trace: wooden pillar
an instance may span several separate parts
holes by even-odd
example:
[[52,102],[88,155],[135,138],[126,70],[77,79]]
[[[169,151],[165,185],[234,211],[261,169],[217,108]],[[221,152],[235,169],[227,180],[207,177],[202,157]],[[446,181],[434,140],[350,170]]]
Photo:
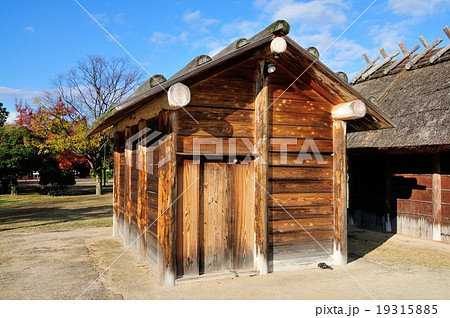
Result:
[[256,76],[255,120],[255,148],[260,155],[255,160],[255,179],[257,183],[255,186],[255,232],[256,236],[255,243],[255,264],[261,275],[267,275],[269,270],[268,263],[269,259],[268,250],[268,199],[267,195],[268,183],[268,129],[269,113],[268,109],[269,105],[269,81],[267,76],[265,76],[265,60],[260,60],[257,67]]
[[440,153],[435,153],[437,154],[433,154],[433,164],[432,187],[432,202],[433,224],[433,240],[440,241],[442,240],[441,231],[442,219],[442,215],[441,192],[442,194],[441,187],[441,180],[440,157]]
[[393,231],[392,226],[392,168],[391,155],[387,154],[385,158],[385,200],[386,214],[385,216],[386,218],[384,226],[384,230],[387,232],[391,232]]
[[114,138],[114,164],[113,187],[113,237],[119,237],[119,229],[120,199],[120,169],[121,169],[120,162],[120,133],[115,131]]
[[145,239],[146,235],[142,233],[146,230],[147,224],[147,219],[146,214],[148,209],[147,190],[148,184],[147,180],[146,149],[145,145],[141,143],[145,137],[146,121],[141,119],[138,124],[138,130],[140,135],[136,151],[137,162],[136,163],[138,171],[138,182],[137,205],[137,217],[138,235],[140,236],[137,242],[137,257],[139,262],[144,262],[145,260],[146,249],[145,246]]
[[132,191],[131,187],[132,179],[131,173],[132,175],[132,148],[127,142],[131,137],[131,127],[125,127],[125,159],[124,184],[123,188],[124,194],[124,215],[122,227],[122,231],[123,235],[122,239],[126,248],[130,243],[130,223],[129,221],[131,213],[132,197]]
[[158,170],[159,179],[158,182],[158,228],[157,232],[158,246],[158,269],[161,284],[166,285],[174,285],[177,271],[176,266],[176,247],[175,236],[176,204],[175,204],[177,184],[176,176],[177,126],[177,111],[166,111],[160,114],[160,130],[166,137],[159,147],[159,158],[160,162],[165,162]]
[[333,255],[335,263],[342,265],[347,264],[347,194],[347,169],[346,146],[346,122],[341,120],[335,120],[333,123],[333,200],[334,222],[334,232]]

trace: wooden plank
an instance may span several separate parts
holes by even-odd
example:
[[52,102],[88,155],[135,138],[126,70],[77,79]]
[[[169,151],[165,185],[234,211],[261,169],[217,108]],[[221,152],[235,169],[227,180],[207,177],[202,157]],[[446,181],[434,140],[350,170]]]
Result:
[[338,120],[333,122],[333,201],[335,225],[334,230],[334,237],[333,258],[335,262],[342,265],[347,263],[347,182],[347,168],[346,145],[346,122]]
[[269,178],[272,180],[313,180],[317,181],[326,180],[332,180],[333,176],[333,170],[329,168],[302,167],[301,167],[269,167]]
[[269,113],[267,109],[269,105],[269,78],[264,75],[265,64],[265,60],[260,60],[257,65],[256,74],[255,123],[255,142],[256,148],[261,155],[255,159],[255,178],[256,182],[255,189],[255,234],[256,264],[261,275],[268,275],[268,264],[269,260],[268,247],[268,224],[267,220],[268,210],[268,201],[266,192],[268,187],[268,169],[267,165],[268,159],[268,135]]
[[333,144],[332,140],[311,139],[309,140],[294,138],[270,138],[269,143],[270,144],[269,149],[270,152],[286,152],[293,152],[297,154],[302,150],[302,152],[306,151],[310,151],[314,150],[313,146],[316,146],[320,153],[331,153],[333,150]]
[[269,200],[269,207],[277,207],[281,205],[283,207],[295,207],[299,206],[330,205],[332,202],[332,192],[328,193],[281,193],[273,194]]
[[179,153],[188,154],[192,154],[195,152],[199,151],[201,155],[206,154],[229,155],[227,154],[251,155],[253,150],[254,140],[253,138],[223,138],[195,136],[178,136],[177,145]]
[[158,270],[161,283],[165,285],[174,285],[176,276],[176,247],[175,222],[176,204],[173,204],[176,197],[176,163],[177,115],[177,111],[165,111],[160,114],[160,131],[167,135],[167,140],[160,145],[160,160],[167,162],[159,168],[159,172],[158,193],[159,197],[158,204],[158,229],[157,233],[158,239]]
[[200,120],[198,124],[191,120],[191,121],[186,120],[179,123],[179,136],[195,136],[218,137],[242,137],[253,138],[254,130],[252,126],[247,123],[239,122],[231,122],[223,120]]
[[319,161],[312,153],[311,155],[311,159],[307,159],[303,156],[299,157],[299,153],[288,153],[284,154],[279,152],[269,152],[269,165],[274,166],[279,166],[312,167],[332,167],[332,156],[324,154],[322,156],[323,161]]
[[292,113],[298,113],[302,114],[309,113],[331,113],[332,109],[332,105],[330,103],[322,101],[304,100],[293,99],[283,98],[276,99],[271,97],[268,102],[272,105],[271,108],[273,112],[283,112],[288,111]]
[[442,223],[442,204],[441,170],[441,166],[440,153],[434,153],[433,156],[433,164],[432,187],[432,203],[433,225],[433,240],[441,241],[442,239],[441,231]]
[[203,235],[203,253],[204,273],[228,270],[232,269],[232,255],[230,235],[231,213],[231,198],[229,194],[230,183],[228,171],[226,163],[218,162],[204,162],[204,169],[203,194],[203,218],[204,222]]
[[275,180],[271,182],[270,189],[270,193],[274,194],[283,193],[332,193],[332,180],[322,181],[291,181],[279,180]]
[[269,221],[269,233],[286,233],[299,232],[304,231],[302,227],[308,231],[313,230],[333,230],[334,223],[332,215],[325,215],[325,217],[307,218],[295,219],[295,222],[292,218],[283,220]]
[[200,170],[200,164],[194,164],[193,160],[183,160],[180,164],[178,171],[178,194],[183,193],[177,202],[178,206],[178,220],[180,221],[177,226],[180,232],[177,240],[177,244],[181,251],[179,258],[180,264],[177,265],[182,269],[181,275],[199,275],[199,246],[198,241],[199,233],[198,229],[199,223],[199,185],[198,181]]
[[331,125],[328,127],[318,126],[320,127],[314,126],[314,127],[307,123],[303,126],[299,125],[302,124],[300,123],[295,126],[288,126],[283,124],[277,125],[272,125],[274,124],[269,125],[269,137],[280,137],[284,138],[288,137],[293,138],[301,138],[328,139],[332,139],[332,132]]
[[253,178],[254,172],[254,162],[247,164],[235,164],[229,165],[230,172],[233,177],[232,188],[231,192],[233,205],[233,233],[232,237],[233,261],[233,270],[255,269],[254,256],[255,234],[254,227],[254,200],[255,182]]
[[281,112],[277,112],[269,111],[270,122],[273,124],[283,125],[290,126],[307,126],[326,127],[330,127],[331,123],[331,113],[300,113],[287,111]]
[[304,242],[315,242],[311,237],[312,236],[318,241],[327,240],[333,238],[334,230],[332,229],[323,230],[319,229],[314,229],[308,230],[308,233],[300,228],[300,230],[295,232],[287,233],[274,233],[269,234],[271,245],[275,246],[295,245],[299,246]]
[[297,207],[287,207],[283,209],[279,207],[273,207],[269,209],[269,220],[288,220],[293,218],[297,219],[315,217],[323,216],[328,215],[333,216],[333,209],[332,204],[328,205],[319,206]]
[[[252,123],[254,120],[254,112],[251,110],[218,108],[208,107],[196,107],[188,106],[184,108],[199,122],[208,122],[223,121],[230,122]],[[187,121],[192,121],[192,119],[186,112],[182,111],[178,113],[180,122]]]

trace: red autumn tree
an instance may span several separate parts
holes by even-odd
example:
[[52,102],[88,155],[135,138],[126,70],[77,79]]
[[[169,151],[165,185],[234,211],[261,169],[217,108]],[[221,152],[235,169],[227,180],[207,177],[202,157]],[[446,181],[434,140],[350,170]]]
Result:
[[121,101],[140,84],[142,77],[142,72],[130,64],[128,60],[123,58],[115,58],[108,60],[98,56],[90,56],[79,61],[77,67],[59,76],[52,82],[53,92],[44,92],[44,96],[39,99],[35,99],[36,110],[26,105],[17,107],[19,114],[17,123],[31,129],[38,135],[46,139],[40,146],[41,151],[52,151],[57,154],[70,153],[77,158],[84,158],[92,169],[96,177],[96,194],[102,194],[103,149],[110,141],[111,133],[107,130],[94,136],[86,137],[92,125],[108,111],[111,106]]

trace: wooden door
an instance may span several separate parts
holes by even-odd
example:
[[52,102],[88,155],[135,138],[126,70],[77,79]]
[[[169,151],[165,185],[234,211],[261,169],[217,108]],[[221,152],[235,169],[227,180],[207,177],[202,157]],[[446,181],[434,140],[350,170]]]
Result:
[[195,165],[192,160],[183,160],[180,164],[178,170],[178,192],[180,197],[177,203],[177,252],[178,276],[186,276],[240,270],[250,270],[254,268],[254,183],[253,177],[254,170],[253,163],[247,164],[230,164],[225,162],[207,161]]

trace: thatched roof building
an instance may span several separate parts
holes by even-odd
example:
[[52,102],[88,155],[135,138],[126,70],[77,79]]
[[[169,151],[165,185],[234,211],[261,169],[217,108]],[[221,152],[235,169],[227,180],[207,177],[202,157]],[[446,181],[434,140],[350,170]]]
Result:
[[[450,148],[450,50],[432,65],[428,58],[423,58],[410,70],[406,70],[407,59],[385,75],[383,71],[391,65],[389,64],[380,69],[367,79],[358,81],[354,88],[363,95],[369,97],[375,97],[379,106],[394,122],[395,128],[391,129],[353,133],[348,135],[348,148],[406,148],[424,146],[436,146]],[[427,57],[434,55],[432,50]]]
[[[349,208],[350,221],[357,226],[413,235],[436,240],[450,241],[450,44],[436,49],[442,37],[430,44],[420,37],[426,49],[415,55],[411,54],[419,48],[418,45],[409,52],[401,42],[399,45],[403,52],[403,57],[394,61],[392,59],[398,52],[389,56],[382,50],[384,60],[376,64],[365,57],[368,64],[352,81],[356,90],[376,103],[394,122],[395,128],[381,130],[350,133],[347,137],[349,152],[349,180],[350,185]],[[450,40],[450,30],[447,26],[444,30]]]

